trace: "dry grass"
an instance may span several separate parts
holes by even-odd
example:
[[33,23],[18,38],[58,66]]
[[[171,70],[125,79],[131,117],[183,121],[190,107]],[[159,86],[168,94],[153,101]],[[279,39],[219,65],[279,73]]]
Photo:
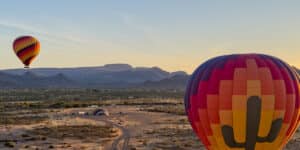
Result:
[[144,133],[151,137],[159,137],[160,139],[161,140],[150,143],[147,142],[146,145],[150,144],[155,149],[164,149],[168,150],[179,149],[196,149],[203,146],[196,136],[195,136],[193,131],[192,130],[192,129],[172,128],[159,128],[161,129],[151,130],[145,131]]
[[0,121],[0,125],[27,125],[40,123],[45,121],[49,119],[47,116],[1,116]]
[[31,134],[41,136],[46,136],[50,138],[61,139],[67,138],[78,139],[98,138],[108,138],[116,136],[117,129],[116,131],[113,127],[107,126],[85,125],[71,126],[67,126],[61,125],[62,126],[52,127],[46,127],[33,129],[32,131],[28,131],[30,135]]
[[159,106],[146,107],[140,110],[144,111],[153,112],[157,112],[168,113],[178,115],[186,115],[185,110],[183,105],[157,105]]

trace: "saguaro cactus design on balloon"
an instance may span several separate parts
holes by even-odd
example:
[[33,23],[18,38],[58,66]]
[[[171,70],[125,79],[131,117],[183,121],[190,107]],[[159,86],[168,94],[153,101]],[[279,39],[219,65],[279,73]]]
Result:
[[240,148],[248,150],[269,149],[278,149],[283,147],[288,141],[296,130],[299,123],[299,106],[300,102],[299,93],[299,78],[294,70],[286,63],[276,57],[259,54],[237,54],[217,57],[209,60],[196,69],[191,78],[187,87],[185,98],[185,106],[187,115],[194,130],[204,145],[209,149],[223,149],[227,150]]
[[224,138],[225,142],[229,147],[234,148],[244,148],[247,150],[251,150],[255,149],[255,143],[257,142],[262,143],[266,142],[270,142],[270,143],[274,141],[279,133],[280,129],[282,125],[282,119],[277,119],[273,121],[269,132],[266,137],[259,137],[258,134],[260,121],[261,117],[260,118],[261,112],[261,100],[258,96],[253,96],[248,99],[247,104],[247,110],[251,110],[251,112],[249,111],[247,112],[246,125],[246,139],[247,143],[237,143],[234,138],[234,132],[232,127],[226,125],[222,126],[222,131]]

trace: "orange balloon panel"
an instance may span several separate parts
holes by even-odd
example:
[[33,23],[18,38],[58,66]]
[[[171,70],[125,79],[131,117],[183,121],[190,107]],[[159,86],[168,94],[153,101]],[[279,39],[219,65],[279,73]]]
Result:
[[18,38],[14,41],[13,46],[14,51],[18,57],[26,67],[28,67],[36,56],[39,54],[40,49],[40,45],[39,41],[35,38],[30,36],[23,36]]
[[193,74],[188,85],[185,98],[185,104],[187,115],[194,130],[203,143],[208,149],[225,150],[237,149],[254,150],[279,149],[285,145],[296,130],[299,122],[299,106],[300,102],[299,93],[299,79],[296,73],[289,65],[275,57],[259,54],[239,54],[235,55],[229,55],[217,57],[209,60],[200,66]]

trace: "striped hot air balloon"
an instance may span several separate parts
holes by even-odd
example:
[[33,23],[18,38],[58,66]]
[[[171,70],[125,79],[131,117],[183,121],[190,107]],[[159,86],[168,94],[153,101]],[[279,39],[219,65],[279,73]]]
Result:
[[25,68],[29,68],[29,67],[31,63],[38,54],[39,54],[40,50],[40,42],[35,38],[31,36],[22,36],[18,38],[13,42],[13,47],[14,51],[19,59],[20,59],[25,66]]
[[217,57],[209,60],[200,66],[193,74],[187,88],[185,100],[185,106],[187,114],[193,129],[207,149],[214,150],[229,150],[236,149],[243,150],[275,150],[280,149],[285,145],[295,132],[299,123],[299,106],[300,102],[299,93],[299,77],[293,69],[286,63],[277,58],[271,56],[259,54],[238,54]]

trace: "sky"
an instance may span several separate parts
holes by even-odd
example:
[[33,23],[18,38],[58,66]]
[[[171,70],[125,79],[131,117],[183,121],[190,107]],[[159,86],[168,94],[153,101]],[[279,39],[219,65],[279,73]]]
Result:
[[182,70],[191,73],[195,68],[208,59],[215,56],[234,53],[262,53],[279,57],[291,65],[300,67],[300,1],[285,1],[279,0],[251,1],[229,0],[223,1],[209,0],[205,1],[199,0],[126,0],[112,0],[108,1],[100,0],[29,0],[23,1],[17,0],[1,1],[0,10],[0,69],[17,68],[23,68],[22,64],[15,55],[12,49],[12,42],[20,35],[31,35],[39,39],[41,43],[41,51],[39,57],[32,63],[31,68],[46,67],[68,67],[91,66],[101,66],[105,64],[120,63],[126,63],[135,66],[142,66],[147,67],[158,66],[168,71]]

